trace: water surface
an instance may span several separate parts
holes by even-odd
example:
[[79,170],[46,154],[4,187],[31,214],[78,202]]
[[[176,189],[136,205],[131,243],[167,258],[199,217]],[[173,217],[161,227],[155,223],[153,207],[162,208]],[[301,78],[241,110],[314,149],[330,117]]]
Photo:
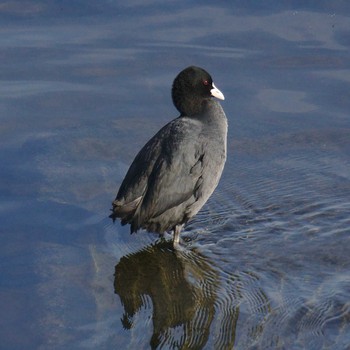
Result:
[[[350,120],[349,5],[345,2],[267,2],[257,5],[252,2],[202,2],[200,6],[181,2],[133,1],[123,4],[115,1],[35,2],[13,1],[0,6],[1,27],[0,38],[1,185],[0,220],[1,225],[0,332],[2,348],[10,349],[231,349],[348,349],[350,342],[350,237]],[[129,236],[128,229],[108,220],[110,205],[131,161],[141,146],[163,125],[178,115],[170,100],[171,82],[179,71],[192,63],[207,69],[226,98],[222,104],[229,120],[228,159],[219,187],[199,214],[188,225],[185,234],[186,250],[174,252],[169,245],[150,232]]]

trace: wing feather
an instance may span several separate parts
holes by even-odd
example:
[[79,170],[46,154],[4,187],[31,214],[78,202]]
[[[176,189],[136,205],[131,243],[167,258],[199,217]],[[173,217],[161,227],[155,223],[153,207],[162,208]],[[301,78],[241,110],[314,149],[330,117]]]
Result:
[[[193,203],[200,192],[203,163],[204,154],[195,141],[199,135],[189,135],[187,130],[194,130],[186,126],[186,122],[193,123],[193,121],[182,118],[180,123],[179,118],[174,120],[161,129],[142,149],[138,154],[130,167],[114,202],[114,216],[122,218],[122,224],[131,223],[131,231],[135,232],[140,228],[147,228],[150,221],[168,210],[177,206],[185,206],[181,212],[186,213],[185,203],[193,196]],[[183,143],[188,145],[187,149],[182,148]],[[187,142],[189,137],[193,142]]]

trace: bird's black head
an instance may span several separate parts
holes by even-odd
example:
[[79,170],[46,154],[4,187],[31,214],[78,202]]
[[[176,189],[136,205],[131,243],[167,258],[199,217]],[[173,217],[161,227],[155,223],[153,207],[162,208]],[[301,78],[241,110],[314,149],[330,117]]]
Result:
[[219,99],[224,99],[224,95],[216,88],[211,77],[208,72],[201,68],[193,66],[190,66],[179,73],[177,77],[175,78],[172,89],[172,96],[174,105],[180,112],[183,115],[191,116],[200,113],[203,107],[203,101],[207,100],[213,96]]

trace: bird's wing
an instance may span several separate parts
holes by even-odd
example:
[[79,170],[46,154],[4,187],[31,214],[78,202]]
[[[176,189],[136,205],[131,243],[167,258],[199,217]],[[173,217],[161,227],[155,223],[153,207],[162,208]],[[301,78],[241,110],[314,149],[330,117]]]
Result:
[[193,202],[199,195],[202,183],[201,178],[202,173],[204,152],[197,142],[200,129],[189,128],[192,134],[188,134],[186,123],[191,121],[182,120],[181,123],[173,123],[168,129],[168,133],[167,138],[163,140],[160,151],[156,160],[148,177],[146,192],[141,200],[133,218],[134,226],[141,227],[143,222],[160,215],[169,209],[182,204],[193,196]]
[[164,132],[163,128],[152,138],[147,143],[139,152],[132,163],[120,187],[117,195],[113,203],[113,214],[111,215],[113,218],[118,217],[126,221],[123,223],[127,223],[134,213],[141,201],[147,189],[148,178],[151,173],[155,163],[159,156],[161,149],[160,144],[161,137]]

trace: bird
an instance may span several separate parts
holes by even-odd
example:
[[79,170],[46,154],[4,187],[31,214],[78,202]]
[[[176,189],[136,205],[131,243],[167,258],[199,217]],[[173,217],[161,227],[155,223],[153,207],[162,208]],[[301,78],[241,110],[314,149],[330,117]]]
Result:
[[171,92],[173,102],[180,115],[161,128],[144,146],[138,153],[129,168],[113,203],[110,216],[113,220],[120,219],[122,225],[130,224],[130,234],[142,229],[151,232],[162,234],[173,231],[173,247],[180,246],[180,233],[187,222],[198,213],[217,187],[223,171],[227,156],[227,135],[228,125],[226,116],[218,100],[225,100],[224,95],[215,85],[209,73],[202,68],[195,66],[189,66],[180,72],[176,77],[173,83]]

